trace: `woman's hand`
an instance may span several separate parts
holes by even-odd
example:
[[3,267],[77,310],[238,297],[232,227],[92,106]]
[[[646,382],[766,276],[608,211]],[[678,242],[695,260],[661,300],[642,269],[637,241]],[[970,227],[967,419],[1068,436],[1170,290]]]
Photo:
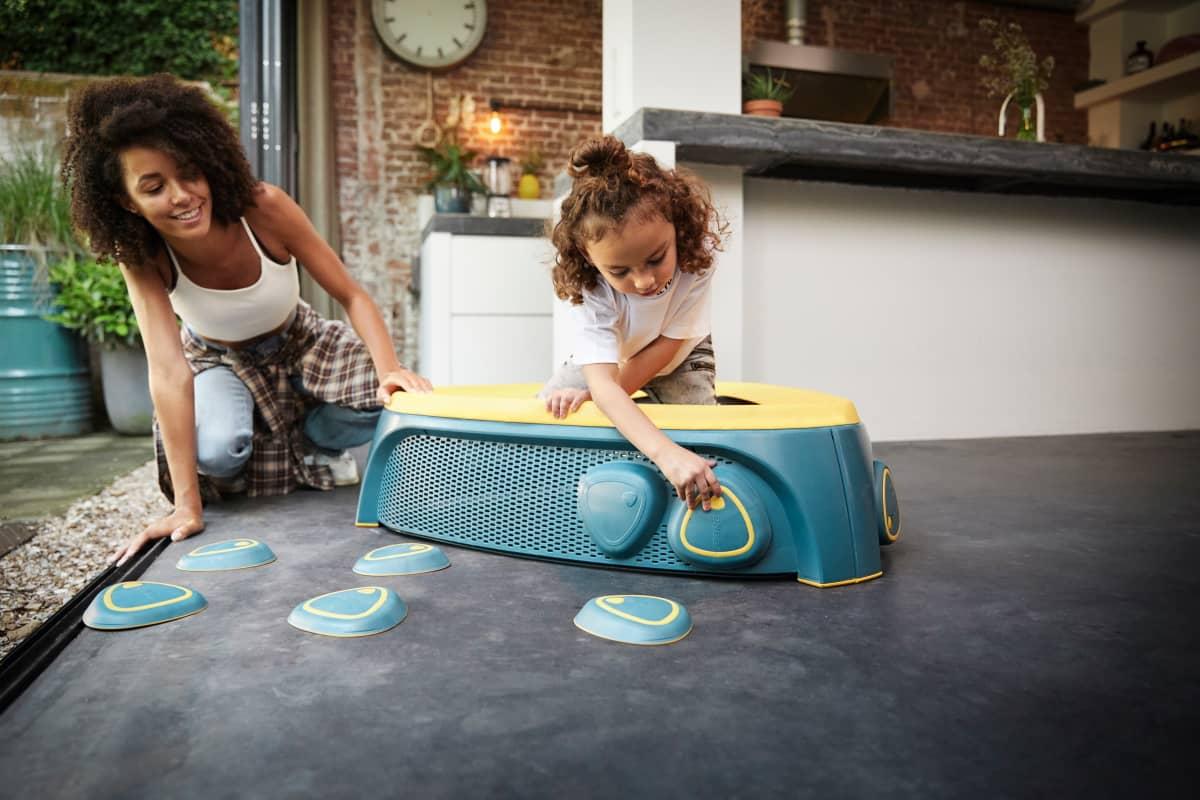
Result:
[[717,463],[673,443],[655,463],[675,488],[678,498],[687,503],[688,507],[694,509],[699,503],[705,512],[711,510],[711,499],[719,496],[723,493],[712,469]]
[[147,542],[169,536],[174,541],[180,541],[205,529],[201,509],[191,510],[176,508],[171,514],[156,521],[148,526],[139,534],[130,538],[127,542],[116,550],[110,558],[110,563],[115,561],[119,567],[139,551]]
[[589,391],[585,389],[566,388],[556,390],[548,394],[545,398],[546,410],[556,418],[561,419],[578,410],[583,403],[592,399]]
[[432,384],[424,377],[406,368],[402,367],[397,370],[389,372],[382,378],[377,393],[377,397],[382,405],[386,405],[390,400],[393,393],[398,390],[419,393],[427,393],[432,391]]

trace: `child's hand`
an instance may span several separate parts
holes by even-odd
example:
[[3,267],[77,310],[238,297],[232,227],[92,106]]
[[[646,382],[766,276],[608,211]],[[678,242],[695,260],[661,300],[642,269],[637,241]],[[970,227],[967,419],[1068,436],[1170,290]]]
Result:
[[687,503],[688,507],[694,509],[698,504],[702,505],[704,511],[710,511],[712,498],[721,496],[722,490],[712,470],[717,462],[702,457],[678,445],[673,445],[665,454],[654,462],[675,488],[678,498]]
[[556,418],[561,419],[578,410],[584,402],[591,400],[590,392],[585,389],[566,388],[553,391],[545,397],[546,410]]

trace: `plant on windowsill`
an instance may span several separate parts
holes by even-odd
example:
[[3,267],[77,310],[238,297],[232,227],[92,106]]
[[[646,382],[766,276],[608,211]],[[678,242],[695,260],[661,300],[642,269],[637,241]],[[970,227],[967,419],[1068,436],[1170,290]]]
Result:
[[152,431],[153,408],[148,388],[148,366],[137,323],[123,278],[115,264],[99,262],[91,258],[70,257],[51,265],[48,279],[57,288],[56,311],[45,318],[77,333],[99,350],[101,380],[106,411],[113,428],[123,434],[145,435]]
[[467,168],[477,156],[476,152],[464,148],[459,144],[453,128],[435,147],[417,147],[421,155],[431,168],[432,172],[425,188],[434,193],[436,211],[440,213],[466,213],[470,211],[472,193],[486,194],[486,189],[476,175]]
[[783,77],[775,77],[769,68],[764,72],[746,72],[743,77],[743,112],[749,115],[776,117],[781,116],[783,105],[794,95],[794,90]]
[[[1049,56],[1039,62],[1020,25],[1011,22],[1003,26],[994,20],[986,18],[980,21],[980,28],[991,35],[995,55],[985,54],[980,57],[979,64],[986,72],[980,80],[991,96],[1005,96],[999,113],[998,135],[1005,136],[1005,115],[1009,101],[1015,101],[1022,114],[1021,124],[1016,136],[1019,140],[1044,141],[1044,104],[1042,93],[1048,86],[1055,64],[1054,58]],[[1036,129],[1033,120],[1033,107],[1037,107]]]

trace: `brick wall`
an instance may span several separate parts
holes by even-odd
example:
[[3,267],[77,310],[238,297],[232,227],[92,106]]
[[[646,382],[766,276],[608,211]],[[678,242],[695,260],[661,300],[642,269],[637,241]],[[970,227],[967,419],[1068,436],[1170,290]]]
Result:
[[[995,136],[1000,98],[990,97],[979,82],[978,58],[993,51],[990,39],[978,26],[984,17],[1021,24],[1039,58],[1052,54],[1057,63],[1047,92],[1046,141],[1087,144],[1087,113],[1073,110],[1074,86],[1088,79],[1088,28],[1075,24],[1073,14],[1011,7],[993,3],[940,0],[807,0],[806,42],[812,44],[891,56],[895,58],[894,113],[885,125],[934,131]],[[743,0],[743,47],[755,38],[786,40],[783,0]],[[1016,113],[1010,109],[1010,125],[1016,124]]]
[[[427,115],[427,72],[409,66],[384,50],[370,19],[370,0],[330,0],[332,78],[343,259],[380,303],[402,353],[405,331],[414,327],[406,312],[411,263],[419,245],[415,203],[428,173],[410,137]],[[989,98],[979,83],[978,57],[992,47],[977,25],[984,16],[1021,23],[1039,55],[1053,54],[1058,62],[1047,99],[1047,138],[1052,141],[1086,143],[1086,114],[1072,110],[1072,85],[1087,79],[1088,33],[1067,14],[1013,8],[991,3],[932,0],[808,0],[808,43],[895,56],[895,110],[889,126],[994,136],[1000,98]],[[485,38],[477,51],[460,67],[434,76],[435,119],[444,121],[451,97],[469,95],[476,104],[475,120],[459,139],[482,154],[498,153],[518,160],[536,145],[547,162],[540,175],[545,194],[575,143],[600,132],[602,0],[492,0]],[[785,39],[783,0],[743,0],[743,45],[755,37]],[[567,110],[505,110],[506,132],[493,138],[486,128],[491,97],[512,105],[549,106]]]
[[[401,348],[405,297],[410,278],[409,264],[420,246],[415,203],[429,173],[410,136],[427,117],[427,71],[411,67],[388,52],[372,28],[369,0],[333,0],[330,11],[332,76],[343,258],[357,278],[379,299]],[[433,75],[435,117],[439,124],[445,120],[452,97],[471,96],[476,106],[474,124],[460,128],[460,142],[484,156],[494,153],[513,158],[514,166],[535,146],[546,160],[539,177],[548,196],[553,176],[563,169],[569,150],[579,141],[600,132],[601,84],[601,0],[499,0],[489,3],[486,34],[480,47],[458,68]],[[488,131],[488,101],[494,98],[512,106],[553,107],[549,110],[508,108],[502,112],[506,128],[498,138]]]

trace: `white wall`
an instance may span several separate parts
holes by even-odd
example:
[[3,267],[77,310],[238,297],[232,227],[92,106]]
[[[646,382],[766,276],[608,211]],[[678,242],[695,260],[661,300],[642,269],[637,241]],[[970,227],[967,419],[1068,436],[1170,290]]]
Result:
[[853,399],[874,440],[977,437],[1200,428],[1200,209],[1098,200],[987,195],[746,179],[744,199],[744,378],[826,391]]

